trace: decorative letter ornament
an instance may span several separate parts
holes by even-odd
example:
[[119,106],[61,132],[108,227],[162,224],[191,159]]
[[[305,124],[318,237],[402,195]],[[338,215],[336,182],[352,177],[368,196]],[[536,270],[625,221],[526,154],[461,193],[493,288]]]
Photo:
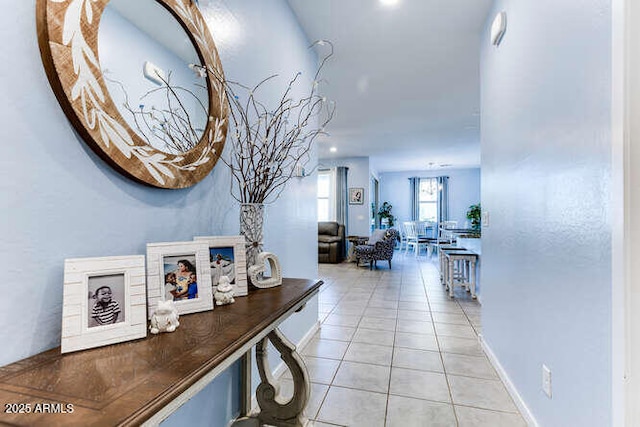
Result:
[[[279,261],[276,255],[268,252],[260,252],[256,258],[256,264],[248,268],[248,274],[252,284],[256,287],[261,289],[275,287],[282,284],[282,275]],[[271,277],[265,278],[263,275],[266,269],[265,262],[268,261],[271,269]]]

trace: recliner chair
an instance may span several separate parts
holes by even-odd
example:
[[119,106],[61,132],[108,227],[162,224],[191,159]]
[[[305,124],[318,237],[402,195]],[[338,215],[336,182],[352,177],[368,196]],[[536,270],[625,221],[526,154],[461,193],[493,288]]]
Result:
[[342,262],[345,256],[345,226],[333,221],[328,222],[318,222],[318,263],[338,263]]

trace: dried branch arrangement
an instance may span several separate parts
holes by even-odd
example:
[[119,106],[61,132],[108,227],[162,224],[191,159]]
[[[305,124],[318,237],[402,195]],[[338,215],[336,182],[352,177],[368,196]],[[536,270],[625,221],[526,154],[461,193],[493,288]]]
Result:
[[314,142],[320,135],[326,134],[325,127],[332,120],[335,110],[335,103],[328,100],[317,91],[321,83],[321,73],[327,61],[333,54],[333,46],[330,42],[321,40],[314,43],[309,47],[326,46],[330,50],[321,59],[308,93],[299,99],[294,99],[293,92],[301,77],[301,72],[297,73],[289,82],[276,107],[271,109],[258,99],[258,94],[261,88],[278,75],[270,76],[251,88],[238,83],[229,81],[212,69],[206,70],[210,77],[222,83],[230,106],[230,111],[234,126],[230,140],[230,159],[220,158],[231,170],[232,178],[231,194],[239,203],[268,203],[277,200],[292,177],[298,176],[310,160],[310,152]]
[[[171,83],[171,73],[169,72],[166,79],[160,75],[156,75],[163,85],[146,92],[139,100],[139,104],[137,109],[130,104],[128,93],[121,82],[108,77],[108,71],[103,71],[106,80],[116,85],[121,89],[123,98],[123,106],[130,114],[139,135],[150,145],[172,153],[183,153],[189,151],[199,143],[203,130],[195,124],[197,115],[191,108],[197,108],[199,114],[203,117],[208,117],[208,109],[194,91]],[[164,98],[163,107],[156,107],[156,101],[159,97]],[[186,102],[190,100],[194,100],[187,107]],[[150,108],[145,104],[151,104]]]
[[[335,103],[326,99],[318,90],[321,83],[321,71],[333,53],[333,45],[327,41],[319,40],[310,46],[328,47],[328,52],[321,59],[308,92],[299,99],[294,98],[294,92],[301,79],[300,71],[289,82],[277,105],[271,109],[258,98],[260,89],[278,76],[273,74],[252,87],[228,80],[216,69],[190,64],[190,68],[202,78],[207,76],[224,91],[234,126],[231,131],[229,159],[221,155],[220,160],[231,170],[231,196],[240,203],[269,203],[278,199],[290,179],[299,175],[310,160],[310,154],[314,141],[321,135],[326,135],[325,127],[332,120],[335,110]],[[169,74],[167,80],[158,75],[163,85],[144,94],[137,109],[130,105],[126,91],[118,81],[108,79],[121,87],[125,97],[124,106],[132,116],[139,133],[152,146],[152,140],[160,141],[169,152],[187,152],[199,143],[201,131],[194,126],[194,113],[185,106],[185,97],[195,99],[198,112],[208,118],[207,108],[192,90],[171,83]],[[165,99],[165,108],[146,107],[142,102],[147,98],[161,93]]]

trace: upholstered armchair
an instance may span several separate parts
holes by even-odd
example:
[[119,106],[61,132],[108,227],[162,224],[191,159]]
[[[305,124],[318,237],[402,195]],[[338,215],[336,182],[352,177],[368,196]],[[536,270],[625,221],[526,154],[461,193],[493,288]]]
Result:
[[318,222],[318,263],[338,263],[343,261],[345,254],[345,226],[333,221],[329,222]]
[[390,270],[391,268],[391,262],[399,233],[396,229],[391,228],[387,230],[375,230],[367,244],[356,246],[354,250],[356,259],[356,265],[359,265],[361,260],[366,262],[368,261],[371,269],[376,265],[378,260],[388,260]]

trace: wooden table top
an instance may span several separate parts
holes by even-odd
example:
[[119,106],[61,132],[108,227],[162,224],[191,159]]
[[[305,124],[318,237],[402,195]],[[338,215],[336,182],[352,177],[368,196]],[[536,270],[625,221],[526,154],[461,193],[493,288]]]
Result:
[[[209,372],[303,301],[318,291],[323,281],[299,279],[283,279],[283,285],[275,288],[250,290],[248,297],[239,297],[234,304],[216,307],[211,311],[180,316],[180,326],[175,332],[156,335],[149,334],[143,339],[72,353],[60,354],[60,347],[0,368],[0,424],[62,426],[79,425],[84,426],[139,425],[168,404]],[[12,410],[22,409],[31,413],[8,414]]]

